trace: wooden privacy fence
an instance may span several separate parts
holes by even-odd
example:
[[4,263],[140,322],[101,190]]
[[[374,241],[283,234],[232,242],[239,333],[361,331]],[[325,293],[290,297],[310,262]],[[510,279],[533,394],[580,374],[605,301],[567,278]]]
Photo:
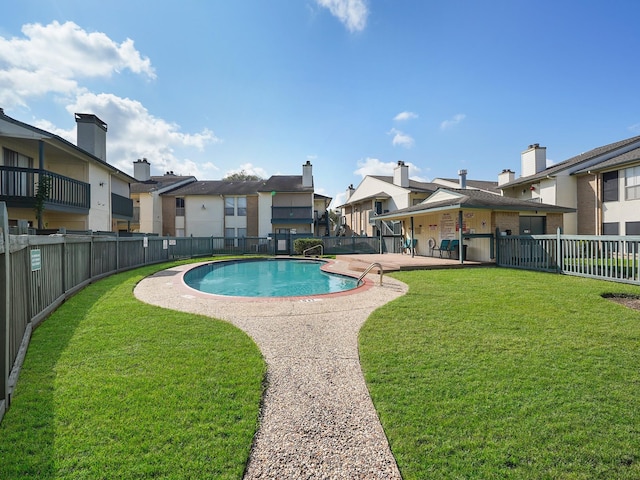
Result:
[[554,235],[513,236],[505,236],[498,233],[496,237],[497,251],[496,261],[498,266],[552,272],[640,285],[640,236],[600,236],[564,235],[559,232]]

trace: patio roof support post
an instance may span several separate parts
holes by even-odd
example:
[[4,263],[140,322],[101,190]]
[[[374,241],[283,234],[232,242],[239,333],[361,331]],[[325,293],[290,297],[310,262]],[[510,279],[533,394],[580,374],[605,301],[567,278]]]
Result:
[[410,220],[411,237],[410,246],[411,256],[413,259],[415,255],[414,240],[414,217],[412,216],[411,215]]
[[458,213],[458,223],[459,227],[458,236],[459,243],[458,244],[458,252],[460,264],[464,264],[464,257],[463,234],[463,212],[461,208]]
[[[38,143],[38,188],[39,190],[42,180],[43,182],[44,160],[44,144],[43,140],[39,140]],[[44,207],[42,207],[42,211],[39,211],[37,215],[38,219],[38,229],[44,229],[43,220],[43,213]]]

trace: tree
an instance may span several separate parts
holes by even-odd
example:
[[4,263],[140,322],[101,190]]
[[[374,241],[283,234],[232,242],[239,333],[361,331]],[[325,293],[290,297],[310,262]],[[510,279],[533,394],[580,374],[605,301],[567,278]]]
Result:
[[234,181],[253,181],[262,180],[262,177],[256,175],[247,173],[244,169],[239,172],[234,173],[230,174],[221,180],[231,182]]
[[36,215],[38,222],[38,229],[43,229],[43,213],[45,209],[45,202],[49,199],[51,186],[51,181],[50,177],[45,176],[41,173],[39,176],[38,187],[35,197],[35,203],[34,207]]

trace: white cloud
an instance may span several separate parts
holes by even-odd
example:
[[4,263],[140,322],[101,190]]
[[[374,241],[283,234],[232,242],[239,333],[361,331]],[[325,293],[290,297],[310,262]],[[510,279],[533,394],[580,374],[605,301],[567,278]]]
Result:
[[366,0],[316,0],[317,4],[327,9],[344,24],[347,28],[351,32],[364,30],[369,12]]
[[[202,152],[206,145],[222,142],[212,131],[206,129],[194,134],[181,132],[178,125],[153,116],[140,102],[110,94],[100,94],[84,93],[72,104],[66,107],[70,113],[92,113],[108,124],[107,141],[107,161],[123,171],[132,173],[134,161],[139,158],[147,158],[151,164],[153,174],[169,171],[184,175],[193,175],[199,178],[207,178],[207,172],[213,172],[218,169],[211,162],[199,164],[191,160],[179,157],[175,150],[195,149]],[[75,126],[70,130],[61,130],[46,122],[40,122],[35,125],[60,136],[75,144],[76,138],[76,130]]]
[[[397,162],[383,162],[376,158],[367,157],[366,159],[357,161],[358,168],[353,174],[359,175],[363,178],[368,175],[380,175],[389,176],[393,175],[395,167],[397,166]],[[422,170],[410,162],[405,164],[409,167],[409,176],[413,179],[419,179],[415,176]]]
[[405,121],[415,119],[419,117],[416,113],[408,111],[403,111],[395,116],[394,119],[396,121]]
[[455,114],[452,119],[446,120],[442,122],[441,121],[440,128],[441,130],[445,130],[453,127],[457,125],[463,121],[466,117],[466,115],[464,114]]
[[239,168],[235,169],[227,170],[223,177],[226,177],[230,175],[243,172],[249,175],[256,175],[264,179],[268,178],[269,176],[265,169],[255,166],[251,163],[244,163],[246,164],[241,164]]
[[414,146],[415,142],[413,138],[409,135],[399,130],[393,128],[387,133],[393,136],[392,144],[395,146],[401,146],[405,148],[410,148]]
[[127,39],[119,44],[110,39],[106,34],[98,32],[89,33],[72,22],[60,23],[55,21],[47,25],[36,24],[27,24],[22,27],[23,38],[0,38],[0,104],[6,107],[25,106],[28,99],[50,93],[66,95],[77,95],[83,91],[78,81],[84,78],[107,77],[126,69],[150,79],[155,79],[156,75],[149,59],[143,56],[135,49],[133,40]]
[[637,134],[638,133],[640,133],[640,123],[636,123],[628,127],[628,130]]
[[329,208],[334,210],[339,206],[344,204],[346,200],[346,190],[345,192],[341,192],[334,195],[331,202],[329,206]]

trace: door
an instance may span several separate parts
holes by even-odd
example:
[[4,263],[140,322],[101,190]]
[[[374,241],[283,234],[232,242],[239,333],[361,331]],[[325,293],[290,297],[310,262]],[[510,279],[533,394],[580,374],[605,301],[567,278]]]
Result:
[[520,216],[520,235],[540,235],[545,234],[546,228],[546,217],[536,216]]

